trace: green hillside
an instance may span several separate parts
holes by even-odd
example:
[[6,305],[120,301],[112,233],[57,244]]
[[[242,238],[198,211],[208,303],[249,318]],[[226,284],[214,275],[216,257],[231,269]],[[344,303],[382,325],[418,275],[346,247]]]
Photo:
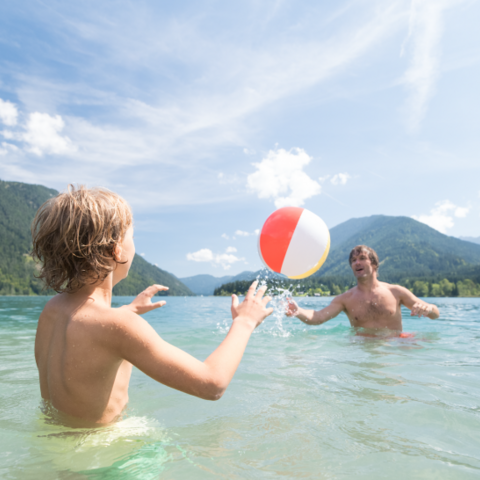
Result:
[[136,295],[149,286],[153,284],[159,284],[170,287],[167,292],[159,292],[158,296],[191,296],[195,294],[175,276],[149,263],[140,256],[135,255],[128,277],[114,287],[113,291],[113,295],[128,296]]
[[317,277],[333,275],[352,275],[348,262],[348,254],[355,245],[362,244],[370,246],[378,253],[380,261],[380,277],[392,277],[408,275],[417,277],[434,275],[444,272],[455,272],[470,264],[480,264],[480,245],[478,245],[445,235],[422,223],[407,217],[374,216],[358,219],[353,219],[331,229],[331,251],[324,265],[315,275]]
[[[354,246],[361,244],[369,245],[378,253],[380,262],[379,279],[392,283],[398,283],[410,289],[418,296],[480,296],[480,245],[442,234],[426,225],[408,217],[377,216],[349,220],[331,229],[331,249],[326,262],[316,274],[306,279],[295,281],[269,274],[267,283],[272,290],[286,288],[297,294],[320,295],[338,294],[355,285],[355,280],[348,262],[349,253]],[[241,294],[246,291],[251,281],[231,281],[216,288],[214,294],[219,295]],[[262,272],[252,272],[251,279],[260,274]]]
[[[31,247],[30,225],[40,205],[59,192],[39,185],[33,185],[16,182],[6,182],[0,180],[0,295],[34,295],[51,294],[55,292],[43,290],[43,282],[35,278],[35,274],[38,270],[29,254]],[[159,283],[171,288],[165,295],[192,295],[194,294],[173,275],[150,264],[141,257],[136,255],[132,264],[128,277],[114,288],[114,295],[135,295],[153,283]]]

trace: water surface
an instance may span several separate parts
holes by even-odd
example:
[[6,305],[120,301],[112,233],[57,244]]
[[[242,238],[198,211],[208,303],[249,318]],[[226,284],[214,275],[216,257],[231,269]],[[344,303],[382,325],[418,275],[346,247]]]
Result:
[[[105,429],[70,429],[47,422],[40,409],[40,397],[33,350],[36,321],[47,297],[4,297],[0,299],[0,479],[188,479],[217,478],[236,479],[293,478],[344,479],[419,478],[459,479],[480,478],[480,299],[428,299],[442,310],[440,320],[410,318],[408,309],[404,311],[404,330],[415,333],[414,340],[357,337],[343,314],[321,326],[309,327],[295,319],[269,317],[252,337],[237,374],[220,402],[207,402],[164,387],[135,369],[132,377],[129,407],[124,421]],[[221,342],[230,323],[230,299],[217,297],[172,298],[165,307],[144,316],[163,338],[203,360]],[[330,301],[324,297],[298,300],[304,307],[320,309]],[[117,306],[131,301],[126,297],[115,297],[114,302]]]

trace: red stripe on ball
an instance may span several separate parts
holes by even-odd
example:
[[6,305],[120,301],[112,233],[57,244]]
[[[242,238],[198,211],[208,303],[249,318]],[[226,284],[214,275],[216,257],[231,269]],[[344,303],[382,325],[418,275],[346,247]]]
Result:
[[283,262],[292,237],[301,215],[304,209],[297,207],[284,207],[274,212],[266,221],[261,231],[259,241],[261,254],[264,261],[271,270],[280,273],[282,268]]

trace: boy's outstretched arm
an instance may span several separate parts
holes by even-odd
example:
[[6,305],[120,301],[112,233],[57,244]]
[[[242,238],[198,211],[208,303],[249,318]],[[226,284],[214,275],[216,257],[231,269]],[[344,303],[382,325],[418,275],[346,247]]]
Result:
[[322,324],[331,319],[339,315],[344,310],[344,306],[340,295],[334,298],[330,304],[330,305],[323,309],[318,311],[312,310],[307,310],[300,307],[297,304],[293,299],[289,299],[286,311],[286,316],[295,316],[305,323],[312,325],[317,325]]
[[115,321],[116,328],[109,342],[119,357],[128,361],[160,383],[203,399],[216,400],[222,396],[233,376],[240,362],[252,331],[274,310],[265,306],[272,298],[264,296],[266,287],[261,287],[255,295],[257,282],[253,282],[243,302],[239,304],[235,295],[232,299],[232,325],[226,337],[213,353],[203,363],[180,349],[164,341],[146,321],[126,308],[115,310],[120,314]]

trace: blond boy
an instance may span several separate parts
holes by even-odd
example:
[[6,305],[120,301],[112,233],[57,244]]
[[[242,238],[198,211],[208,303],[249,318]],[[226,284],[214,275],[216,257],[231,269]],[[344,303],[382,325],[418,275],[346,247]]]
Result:
[[39,210],[32,225],[33,255],[43,263],[40,275],[47,285],[58,292],[46,305],[39,318],[35,346],[35,356],[39,372],[41,396],[69,421],[81,425],[104,425],[118,420],[128,401],[128,387],[133,365],[158,382],[186,393],[208,400],[217,400],[223,395],[240,362],[251,333],[274,309],[265,307],[272,298],[264,296],[266,287],[261,287],[255,295],[257,282],[253,282],[242,304],[234,294],[231,308],[233,321],[229,332],[217,349],[203,362],[164,341],[140,315],[165,305],[164,301],[152,303],[151,299],[157,292],[169,288],[159,285],[153,285],[137,296],[131,304],[118,308],[111,308],[112,288],[127,276],[135,254],[132,213],[128,205],[120,196],[105,189],[70,188],[67,192],[47,201]]

